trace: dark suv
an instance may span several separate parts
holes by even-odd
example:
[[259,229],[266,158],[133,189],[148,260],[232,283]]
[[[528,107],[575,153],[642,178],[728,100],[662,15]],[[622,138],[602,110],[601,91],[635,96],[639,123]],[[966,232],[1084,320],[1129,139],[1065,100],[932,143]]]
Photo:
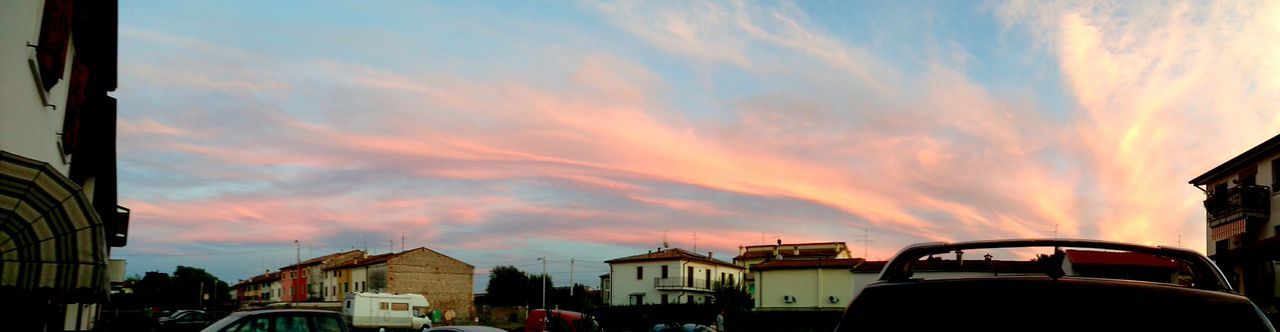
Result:
[[[846,309],[836,331],[923,331],[928,330],[973,331],[1274,331],[1273,327],[1258,308],[1246,298],[1235,293],[1218,268],[1203,255],[1183,249],[1086,240],[1044,239],[919,244],[907,247],[884,266],[877,280],[864,287]],[[965,260],[963,256],[966,251],[974,256],[986,252],[985,259]],[[992,251],[1017,259],[993,260]],[[1035,248],[1052,249],[1044,254],[1035,254]],[[938,258],[953,254],[956,260]]]

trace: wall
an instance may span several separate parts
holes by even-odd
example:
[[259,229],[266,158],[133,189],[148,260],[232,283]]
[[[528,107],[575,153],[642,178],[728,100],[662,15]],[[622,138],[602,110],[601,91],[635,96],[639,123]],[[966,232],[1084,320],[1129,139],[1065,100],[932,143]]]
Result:
[[350,274],[351,290],[353,292],[363,292],[367,291],[367,271],[366,267],[361,266],[347,269],[348,273]]
[[455,320],[470,320],[474,317],[473,296],[473,282],[474,266],[470,265],[447,256],[425,248],[420,248],[407,251],[388,261],[387,266],[387,280],[391,293],[417,293],[425,296],[431,304],[431,309],[440,309],[446,318],[451,310],[456,315]]
[[[758,271],[756,278],[757,287],[756,306],[762,310],[843,310],[854,296],[854,274],[847,268],[814,269],[790,269]],[[792,303],[785,303],[784,295],[796,296],[796,301]],[[831,295],[836,297],[835,304],[828,300]]]
[[58,148],[60,138],[57,134],[62,128],[70,74],[75,53],[74,42],[69,47],[63,78],[50,92],[50,102],[57,107],[46,107],[39,94],[41,88],[35,79],[28,63],[30,49],[26,44],[37,44],[43,11],[43,1],[35,0],[20,1],[0,1],[0,45],[7,45],[0,48],[0,91],[0,134],[0,149],[26,157],[47,162],[64,175],[69,173],[69,164],[63,163],[61,153]]

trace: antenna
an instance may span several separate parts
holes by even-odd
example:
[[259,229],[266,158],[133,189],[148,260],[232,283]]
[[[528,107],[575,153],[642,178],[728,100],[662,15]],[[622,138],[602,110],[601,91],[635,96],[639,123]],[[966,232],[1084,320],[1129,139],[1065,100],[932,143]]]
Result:
[[771,236],[766,236],[766,234],[765,233],[761,233],[761,243],[763,244],[767,244],[769,243],[765,241],[768,239],[780,239],[780,236],[775,235]]
[[662,245],[663,243],[663,248],[670,248],[669,243],[667,237],[667,233],[670,231],[668,230],[663,230],[663,240]]
[[867,228],[863,228],[863,234],[860,236],[854,237],[858,239],[851,242],[859,243],[859,242],[863,244],[864,250],[862,257],[866,261],[868,258],[868,244],[875,241],[869,239],[869,233]]
[[402,252],[405,251],[405,236],[403,231],[401,235],[402,248]]
[[693,238],[693,252],[695,253],[699,252],[697,250],[697,235],[694,231],[692,236]]

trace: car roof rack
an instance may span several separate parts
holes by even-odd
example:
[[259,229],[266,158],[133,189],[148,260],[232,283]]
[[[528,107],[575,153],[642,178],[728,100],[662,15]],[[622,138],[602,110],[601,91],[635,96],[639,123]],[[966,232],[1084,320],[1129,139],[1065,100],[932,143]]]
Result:
[[912,280],[912,264],[924,257],[953,252],[957,250],[1012,248],[1028,247],[1062,247],[1113,250],[1136,252],[1180,260],[1187,263],[1191,269],[1194,277],[1193,288],[1218,291],[1235,292],[1217,266],[1199,253],[1181,248],[1161,246],[1148,246],[1117,242],[1079,239],[1044,238],[1046,239],[1014,239],[954,242],[936,242],[915,244],[906,247],[891,259],[885,266],[881,272],[879,280],[889,282],[904,282]]

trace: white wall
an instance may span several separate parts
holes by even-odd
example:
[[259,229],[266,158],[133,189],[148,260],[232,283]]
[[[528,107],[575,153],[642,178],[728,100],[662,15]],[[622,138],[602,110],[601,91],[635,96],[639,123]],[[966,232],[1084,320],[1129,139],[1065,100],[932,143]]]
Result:
[[[854,295],[854,274],[847,268],[827,268],[823,269],[814,268],[810,269],[791,269],[758,271],[756,279],[756,307],[763,310],[776,309],[834,310],[842,310]],[[793,303],[786,303],[783,297],[787,295],[797,298]],[[836,297],[836,302],[832,303],[828,297]]]
[[0,81],[0,150],[47,162],[63,174],[69,174],[69,165],[63,162],[58,147],[59,138],[57,134],[62,128],[66,100],[69,83],[65,80],[70,74],[75,52],[73,42],[69,49],[63,78],[50,93],[50,102],[58,107],[46,107],[39,95],[40,88],[27,62],[30,57],[28,44],[37,44],[43,9],[43,0],[13,0],[0,2],[0,46]]

